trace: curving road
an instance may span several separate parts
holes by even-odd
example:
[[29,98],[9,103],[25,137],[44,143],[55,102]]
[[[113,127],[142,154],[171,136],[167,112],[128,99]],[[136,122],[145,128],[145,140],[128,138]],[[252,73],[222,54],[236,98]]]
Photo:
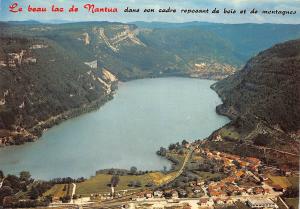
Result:
[[191,156],[191,155],[193,152],[195,148],[194,147],[190,147],[192,148],[189,148],[189,151],[185,158],[181,168],[180,169],[175,176],[170,179],[166,182],[159,186],[163,186],[166,185],[170,183],[180,176],[183,172],[186,165]]

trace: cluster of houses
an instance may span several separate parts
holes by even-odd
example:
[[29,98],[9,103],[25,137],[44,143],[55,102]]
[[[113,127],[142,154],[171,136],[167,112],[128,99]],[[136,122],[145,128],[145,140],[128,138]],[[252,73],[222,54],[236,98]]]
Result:
[[223,172],[228,176],[220,181],[208,183],[210,184],[206,186],[209,196],[218,197],[223,197],[235,195],[260,195],[269,193],[271,189],[262,187],[262,181],[265,179],[262,179],[260,174],[258,174],[258,170],[261,165],[261,161],[257,158],[249,157],[242,158],[242,157],[225,153],[217,152],[218,151],[201,150],[202,154],[204,154],[208,159],[212,159],[223,163]]

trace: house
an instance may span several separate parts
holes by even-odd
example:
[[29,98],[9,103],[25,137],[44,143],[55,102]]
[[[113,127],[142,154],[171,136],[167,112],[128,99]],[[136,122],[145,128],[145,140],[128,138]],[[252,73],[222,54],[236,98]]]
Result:
[[258,159],[253,157],[247,157],[246,160],[247,161],[253,165],[260,165],[261,163],[262,162]]
[[265,181],[269,180],[268,176],[266,175],[262,175],[259,177],[261,177],[263,181]]
[[234,200],[233,200],[229,198],[227,199],[226,200],[226,204],[231,205],[235,204],[234,203]]
[[195,181],[191,181],[190,183],[189,181],[189,186],[192,187],[193,187],[197,184],[196,183]]
[[258,194],[264,194],[265,190],[264,192],[264,188],[260,187],[257,187],[253,188],[253,193],[257,195]]
[[218,135],[212,140],[218,142],[220,141],[223,141],[222,137],[219,135]]
[[193,188],[193,192],[196,193],[201,193],[202,191],[201,187],[197,186]]
[[198,201],[198,205],[200,205],[202,207],[210,207],[214,205],[214,202],[212,201],[208,198],[200,198],[199,203]]
[[209,193],[210,196],[213,197],[221,196],[221,192],[215,190],[211,190]]
[[199,186],[200,186],[204,185],[204,181],[197,179],[196,181],[196,185]]
[[172,190],[168,189],[164,190],[164,193],[163,194],[165,198],[170,199],[172,196]]
[[183,189],[178,189],[178,193],[180,198],[183,198],[187,196],[187,191]]
[[153,196],[152,192],[151,191],[147,191],[146,193],[145,191],[145,197],[148,198],[152,198]]
[[214,203],[217,205],[223,205],[224,203],[224,201],[222,199],[218,198],[214,200]]
[[283,192],[284,189],[279,185],[275,184],[277,185],[274,185],[272,186],[274,191],[279,192]]
[[236,186],[232,185],[228,185],[226,188],[226,192],[230,194],[230,195],[237,194],[239,192],[239,188]]
[[172,192],[172,199],[175,199],[179,198],[179,195],[177,191],[175,190],[173,191]]
[[161,198],[163,196],[163,192],[159,190],[155,190],[157,191],[154,191],[154,197],[159,198]]

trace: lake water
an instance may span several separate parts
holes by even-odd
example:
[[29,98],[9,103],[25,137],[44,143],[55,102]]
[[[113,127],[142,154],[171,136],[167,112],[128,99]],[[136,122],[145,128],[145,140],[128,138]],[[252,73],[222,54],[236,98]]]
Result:
[[222,102],[217,95],[210,87],[213,81],[187,78],[160,78],[158,79],[146,79],[120,83],[114,99],[110,101],[98,110],[64,122],[50,129],[36,142],[18,146],[8,147],[0,149],[0,168],[6,173],[17,173],[23,170],[29,170],[35,178],[45,179],[70,176],[75,177],[88,177],[95,174],[96,170],[107,168],[129,168],[133,165],[142,170],[162,170],[164,166],[170,166],[169,162],[154,154],[162,146],[166,147],[171,143],[175,143],[184,139],[189,140],[201,139],[208,136],[215,130],[229,121],[227,118],[216,114],[215,107]]

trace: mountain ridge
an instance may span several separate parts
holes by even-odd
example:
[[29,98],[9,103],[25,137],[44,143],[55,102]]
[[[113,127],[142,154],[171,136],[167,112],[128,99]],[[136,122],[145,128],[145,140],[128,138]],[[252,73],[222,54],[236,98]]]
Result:
[[[300,144],[299,145],[300,135],[300,104],[299,97],[300,83],[299,85],[300,73],[299,69],[300,63],[300,39],[276,45],[260,53],[255,57],[249,60],[242,70],[227,78],[211,86],[219,94],[224,102],[216,108],[217,112],[232,119],[231,123],[218,130],[212,135],[207,143],[211,147],[218,150],[225,150],[237,154],[255,156],[275,164],[282,166],[286,164],[290,166],[298,169]],[[291,153],[286,155],[283,153]]]

